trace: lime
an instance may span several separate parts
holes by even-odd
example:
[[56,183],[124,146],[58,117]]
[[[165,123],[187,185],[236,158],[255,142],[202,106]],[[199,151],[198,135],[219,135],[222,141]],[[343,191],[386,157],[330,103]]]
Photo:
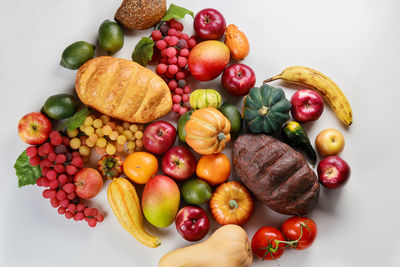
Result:
[[179,118],[178,123],[177,132],[178,130],[178,136],[180,140],[181,141],[186,143],[186,135],[185,126],[186,122],[190,119],[190,117],[193,112],[193,110],[190,110],[185,113]]
[[110,55],[112,55],[123,47],[124,41],[124,37],[123,32],[119,25],[118,24],[114,22],[109,20],[105,20],[100,26],[98,32],[98,36],[99,42],[103,50],[106,52]]
[[219,109],[230,122],[231,124],[231,132],[230,132],[233,139],[236,139],[240,133],[242,129],[243,125],[242,119],[239,111],[235,106],[229,103],[224,102],[222,106]]
[[198,205],[207,202],[211,197],[212,196],[212,192],[210,186],[204,181],[198,178],[190,178],[184,182],[181,188],[181,194],[183,198],[186,203],[191,204]]
[[60,65],[66,68],[71,69],[77,69],[83,64],[94,57],[95,46],[87,42],[83,41],[78,41],[65,48],[62,54]]
[[50,118],[58,120],[64,119],[74,115],[79,105],[79,103],[74,96],[67,94],[58,94],[49,97],[44,104],[43,108],[43,112]]

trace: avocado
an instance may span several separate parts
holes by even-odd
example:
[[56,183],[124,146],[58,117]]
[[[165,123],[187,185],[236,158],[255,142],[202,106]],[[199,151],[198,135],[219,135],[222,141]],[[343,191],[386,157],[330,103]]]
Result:
[[72,116],[76,112],[79,105],[79,103],[77,99],[72,95],[66,94],[58,94],[49,97],[44,104],[42,111],[50,118],[57,120],[60,120],[68,118]]

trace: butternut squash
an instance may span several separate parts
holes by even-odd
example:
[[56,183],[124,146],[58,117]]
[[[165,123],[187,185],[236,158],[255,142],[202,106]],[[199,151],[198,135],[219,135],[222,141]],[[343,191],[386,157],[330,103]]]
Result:
[[106,56],[101,56],[88,61],[79,68],[76,78],[75,85],[78,96],[83,103],[101,112],[114,118],[134,123],[148,123],[169,113],[172,107],[172,100],[170,91],[167,85],[162,78],[150,70],[130,60],[123,59]]
[[253,256],[247,235],[244,229],[236,225],[225,225],[214,232],[206,241],[193,245],[171,251],[162,257],[159,263],[159,267],[242,267],[248,267],[252,265]]

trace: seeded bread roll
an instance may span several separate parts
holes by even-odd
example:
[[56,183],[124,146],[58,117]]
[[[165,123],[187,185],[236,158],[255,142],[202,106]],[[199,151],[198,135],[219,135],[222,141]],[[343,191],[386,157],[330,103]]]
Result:
[[116,21],[117,21],[127,28],[131,29],[142,30],[147,29],[153,26],[160,21],[166,12],[166,0],[124,0],[121,5],[118,9],[114,17]]

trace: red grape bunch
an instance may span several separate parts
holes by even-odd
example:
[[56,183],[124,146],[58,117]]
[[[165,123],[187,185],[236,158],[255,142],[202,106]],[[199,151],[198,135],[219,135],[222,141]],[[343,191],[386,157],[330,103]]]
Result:
[[156,68],[156,73],[162,77],[167,83],[172,94],[173,108],[172,106],[173,111],[181,115],[190,109],[189,103],[189,96],[191,89],[186,80],[189,77],[190,73],[188,69],[188,58],[190,50],[197,44],[197,40],[196,36],[189,37],[187,34],[182,32],[183,28],[183,24],[173,19],[161,24],[158,30],[154,30],[151,35],[156,47],[160,52],[162,58]]
[[36,184],[39,186],[48,188],[43,191],[43,197],[50,200],[51,206],[58,209],[58,213],[65,216],[68,220],[72,218],[76,221],[85,220],[90,227],[95,227],[98,222],[103,222],[104,216],[95,208],[90,208],[85,206],[78,197],[75,192],[75,186],[73,182],[74,175],[83,167],[83,160],[78,151],[70,151],[69,148],[70,139],[66,136],[62,136],[58,131],[52,131],[49,136],[50,140],[39,146],[31,146],[26,149],[30,164],[34,166],[40,165],[43,176],[37,179]]

